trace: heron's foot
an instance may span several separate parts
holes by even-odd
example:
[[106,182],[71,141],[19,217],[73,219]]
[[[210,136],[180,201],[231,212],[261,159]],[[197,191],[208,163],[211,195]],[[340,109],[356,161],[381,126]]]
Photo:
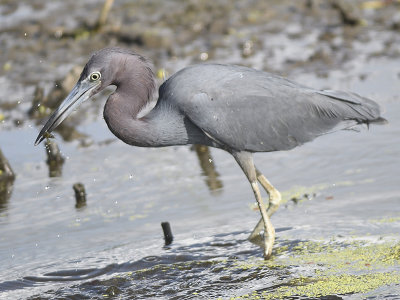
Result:
[[257,224],[254,228],[250,235],[249,234],[248,240],[252,243],[262,248],[264,247],[264,239],[262,234],[261,233],[264,228],[264,223],[261,217],[259,221]]
[[280,205],[282,199],[281,194],[277,189],[274,189],[269,191],[269,204],[267,209],[267,213],[269,217],[270,216],[276,212]]
[[275,238],[275,230],[271,223],[269,221],[269,224],[266,229],[262,217],[259,222],[257,224],[248,238],[249,241],[254,244],[262,248],[263,248],[263,252],[264,256],[265,259],[269,259],[271,255]]
[[272,253],[273,246],[273,242],[269,244],[266,244],[264,250],[263,255],[265,260],[267,260],[271,257]]
[[264,226],[264,259],[269,259],[272,253],[272,251],[275,239],[275,230],[271,223],[269,222],[268,226]]
[[258,235],[262,238],[259,244],[258,243],[256,244],[262,248],[263,248],[263,255],[265,260],[269,259],[271,256],[274,243],[275,239],[275,234],[273,229],[273,235],[270,231],[270,235],[267,235],[265,234],[261,236],[262,235]]

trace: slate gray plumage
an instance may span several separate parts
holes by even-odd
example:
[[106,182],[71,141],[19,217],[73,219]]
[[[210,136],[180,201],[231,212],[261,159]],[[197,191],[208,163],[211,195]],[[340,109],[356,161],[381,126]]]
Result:
[[[159,90],[159,98],[154,108],[142,117],[138,117],[144,107],[151,101],[156,84],[150,63],[143,57],[131,51],[118,48],[107,48],[94,53],[82,72],[77,84],[71,93],[49,119],[38,136],[36,144],[40,143],[67,115],[81,103],[109,85],[116,85],[116,90],[107,100],[104,110],[104,118],[110,130],[119,138],[127,144],[144,147],[159,147],[175,145],[200,144],[223,149],[231,153],[244,171],[251,184],[262,215],[262,220],[249,237],[255,241],[263,227],[265,232],[263,243],[265,257],[270,257],[275,235],[269,216],[278,208],[281,195],[255,167],[252,158],[252,153],[288,150],[336,129],[343,129],[363,123],[383,122],[378,103],[353,93],[329,90],[319,91],[272,74],[240,66],[213,64],[205,64],[190,66],[176,73],[163,83]],[[270,196],[269,208],[265,207],[261,198],[257,179]]]

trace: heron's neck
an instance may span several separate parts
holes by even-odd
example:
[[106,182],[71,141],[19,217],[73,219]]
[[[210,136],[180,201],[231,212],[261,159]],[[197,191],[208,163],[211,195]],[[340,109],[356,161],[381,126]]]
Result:
[[173,106],[167,101],[161,101],[148,113],[143,117],[139,119],[138,114],[148,102],[134,94],[129,95],[120,94],[117,89],[115,93],[110,96],[104,108],[104,118],[109,128],[113,134],[126,143],[131,145],[143,147],[161,147],[175,145],[183,145],[196,143],[199,144],[210,145],[213,143],[203,134],[204,133],[184,117],[180,110]]
[[[144,142],[140,140],[140,136],[146,136],[146,122],[138,118],[138,115],[143,108],[149,103],[150,99],[146,89],[137,89],[136,83],[123,83],[125,84],[117,85],[116,91],[112,94],[111,94],[106,103],[104,109],[104,118],[109,128],[112,132],[115,135],[120,139],[129,144],[141,144]],[[136,133],[134,137],[132,133]]]

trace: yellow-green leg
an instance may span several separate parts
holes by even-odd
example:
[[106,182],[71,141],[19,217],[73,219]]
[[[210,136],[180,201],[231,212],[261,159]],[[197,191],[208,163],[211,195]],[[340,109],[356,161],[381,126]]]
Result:
[[[281,196],[280,192],[276,189],[274,187],[262,173],[256,168],[256,173],[257,179],[263,187],[269,196],[269,204],[267,209],[267,213],[269,217],[279,208],[281,200]],[[255,244],[260,245],[260,233],[263,229],[263,219],[261,218],[251,233],[248,239]]]
[[[232,154],[238,163],[247,177],[250,183],[260,210],[261,216],[261,229],[258,231],[260,232],[262,228],[264,230],[264,234],[262,243],[264,258],[267,259],[271,256],[273,246],[275,238],[275,230],[271,222],[265,205],[261,196],[260,190],[257,181],[258,177],[256,171],[253,161],[251,153],[247,152],[236,152]],[[263,182],[259,182],[264,186]]]

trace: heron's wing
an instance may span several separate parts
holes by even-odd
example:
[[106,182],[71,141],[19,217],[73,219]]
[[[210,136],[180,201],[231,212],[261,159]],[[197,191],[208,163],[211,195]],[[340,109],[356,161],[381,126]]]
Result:
[[240,80],[230,81],[217,90],[210,89],[194,94],[191,99],[180,106],[186,116],[204,132],[218,143],[232,149],[251,151],[266,151],[287,150],[311,140],[330,131],[341,123],[346,127],[349,121],[353,124],[371,121],[379,117],[379,107],[375,102],[352,93],[333,91],[318,91],[301,86],[280,77],[268,77],[245,82],[246,86],[240,87]]

